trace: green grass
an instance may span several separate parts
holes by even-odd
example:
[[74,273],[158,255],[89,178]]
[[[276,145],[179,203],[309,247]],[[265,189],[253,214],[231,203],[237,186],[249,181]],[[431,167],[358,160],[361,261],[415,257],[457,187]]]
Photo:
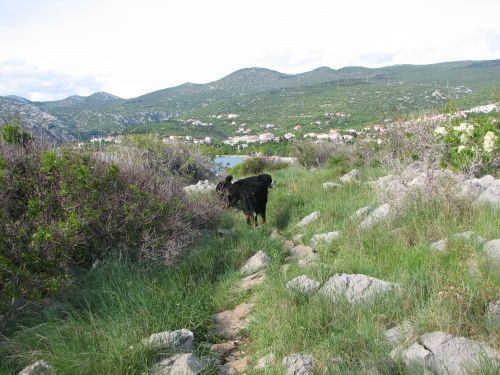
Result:
[[[310,172],[296,167],[271,173],[278,183],[269,195],[268,212],[269,225],[255,229],[247,227],[242,213],[232,211],[223,218],[221,227],[236,227],[236,234],[225,238],[205,237],[185,255],[176,267],[145,267],[117,260],[106,260],[102,266],[81,276],[77,286],[58,304],[52,304],[50,309],[26,312],[6,333],[8,340],[1,345],[0,372],[11,373],[36,359],[45,359],[55,367],[57,373],[145,373],[159,354],[148,352],[136,344],[143,338],[160,331],[187,328],[195,333],[196,354],[200,357],[207,353],[207,344],[224,340],[211,333],[213,313],[229,308],[249,299],[251,293],[238,293],[234,288],[240,278],[238,269],[255,250],[263,249],[272,259],[265,282],[254,293],[256,300],[252,323],[246,331],[251,341],[243,350],[255,360],[271,352],[279,359],[291,353],[311,353],[329,373],[358,373],[371,368],[389,374],[409,373],[401,365],[392,363],[388,358],[390,348],[381,333],[406,319],[413,323],[417,334],[439,330],[476,339],[499,349],[500,331],[482,318],[487,304],[499,298],[500,277],[473,244],[451,240],[447,253],[437,254],[429,248],[430,242],[449,237],[454,233],[471,230],[488,239],[500,238],[500,219],[496,210],[487,207],[481,208],[466,204],[459,206],[441,202],[410,205],[389,220],[361,233],[349,217],[360,207],[377,204],[374,192],[365,184],[343,186],[333,190],[324,190],[321,183],[338,178],[345,170],[344,163],[335,163],[329,168]],[[401,293],[388,294],[371,305],[352,306],[342,302],[331,303],[317,296],[302,298],[288,294],[285,283],[303,273],[322,282],[337,273],[360,273],[401,284]],[[306,244],[314,233],[338,230],[343,234],[329,246],[319,245],[323,267],[301,269],[293,263],[286,274],[281,267],[286,257],[279,240],[269,241],[272,226],[279,228],[287,239],[301,231]],[[316,210],[322,213],[315,223],[300,230],[294,226],[302,217]],[[364,180],[383,175],[383,169],[363,170]],[[481,276],[470,273],[467,261],[475,258]],[[280,369],[268,372],[280,374]]]

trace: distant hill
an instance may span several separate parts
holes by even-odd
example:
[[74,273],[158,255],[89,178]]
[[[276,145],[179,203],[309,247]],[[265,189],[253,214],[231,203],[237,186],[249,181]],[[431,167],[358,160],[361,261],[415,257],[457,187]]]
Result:
[[[149,131],[154,130],[157,123],[164,132],[166,122],[193,119],[212,125],[215,134],[230,134],[234,132],[234,127],[242,124],[256,130],[263,124],[271,123],[276,125],[276,132],[285,132],[298,124],[310,130],[332,127],[354,127],[424,110],[441,110],[446,102],[451,99],[460,107],[472,106],[499,99],[500,93],[500,60],[485,61],[463,61],[424,65],[398,65],[379,68],[347,67],[340,69],[321,67],[308,72],[293,75],[256,67],[238,70],[219,80],[205,84],[186,83],[178,86],[156,91],[131,99],[123,99],[107,93],[99,92],[86,97],[74,96],[57,101],[31,103],[27,99],[16,97],[5,97],[0,100],[27,104],[19,114],[21,122],[27,121],[34,126],[33,119],[38,118],[40,111],[51,117],[51,128],[58,127],[72,136],[85,138],[98,133],[118,133],[132,130],[140,126],[148,125]],[[17,107],[12,104],[0,106],[0,117],[13,116]],[[224,114],[237,114],[229,119]],[[348,116],[336,116],[339,112]]]
[[68,132],[68,125],[56,117],[42,110],[33,103],[23,97],[0,97],[0,118],[3,123],[16,123],[19,121],[24,128],[37,138],[49,142],[59,142],[74,141],[75,137]]

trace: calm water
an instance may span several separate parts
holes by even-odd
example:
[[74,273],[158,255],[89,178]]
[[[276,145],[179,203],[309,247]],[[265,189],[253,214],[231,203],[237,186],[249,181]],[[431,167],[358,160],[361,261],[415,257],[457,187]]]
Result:
[[219,156],[213,159],[215,163],[220,165],[225,168],[228,167],[234,167],[234,166],[239,164],[244,161],[247,157],[241,156],[243,157],[237,156],[233,157],[223,156]]

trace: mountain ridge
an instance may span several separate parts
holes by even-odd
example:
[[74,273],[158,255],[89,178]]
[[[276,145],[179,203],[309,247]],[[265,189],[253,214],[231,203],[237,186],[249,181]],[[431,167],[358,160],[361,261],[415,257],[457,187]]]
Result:
[[[395,110],[404,113],[442,107],[450,99],[467,102],[467,105],[477,105],[491,98],[500,86],[500,60],[465,60],[422,65],[404,64],[375,68],[352,66],[335,69],[323,66],[303,73],[289,74],[266,68],[252,67],[239,69],[217,80],[206,83],[187,82],[176,86],[158,90],[128,99],[121,98],[109,93],[99,92],[86,96],[71,96],[62,100],[41,102],[29,102],[40,110],[57,119],[71,135],[84,138],[103,133],[119,133],[145,124],[193,118],[220,127],[229,135],[231,123],[212,119],[222,113],[238,113],[242,123],[254,128],[263,123],[275,123],[284,130],[290,129],[297,121],[292,118],[308,117],[324,123],[324,114],[340,112],[353,114],[340,121],[329,121],[330,126],[353,127],[386,118]],[[0,116],[12,115],[16,110],[12,100],[6,97],[0,97],[0,101],[11,100],[0,112]],[[17,97],[17,104],[21,105],[22,100]]]

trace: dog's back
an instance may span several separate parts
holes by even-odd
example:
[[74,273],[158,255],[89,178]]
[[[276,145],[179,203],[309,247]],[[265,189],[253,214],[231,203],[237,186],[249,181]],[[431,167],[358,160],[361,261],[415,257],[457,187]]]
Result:
[[260,175],[243,178],[232,183],[232,176],[228,176],[218,184],[216,189],[220,197],[225,200],[230,207],[240,203],[243,210],[248,220],[257,223],[257,215],[260,215],[265,223],[266,219],[266,208],[268,197],[268,189],[272,188],[275,182],[269,174],[260,174]]

